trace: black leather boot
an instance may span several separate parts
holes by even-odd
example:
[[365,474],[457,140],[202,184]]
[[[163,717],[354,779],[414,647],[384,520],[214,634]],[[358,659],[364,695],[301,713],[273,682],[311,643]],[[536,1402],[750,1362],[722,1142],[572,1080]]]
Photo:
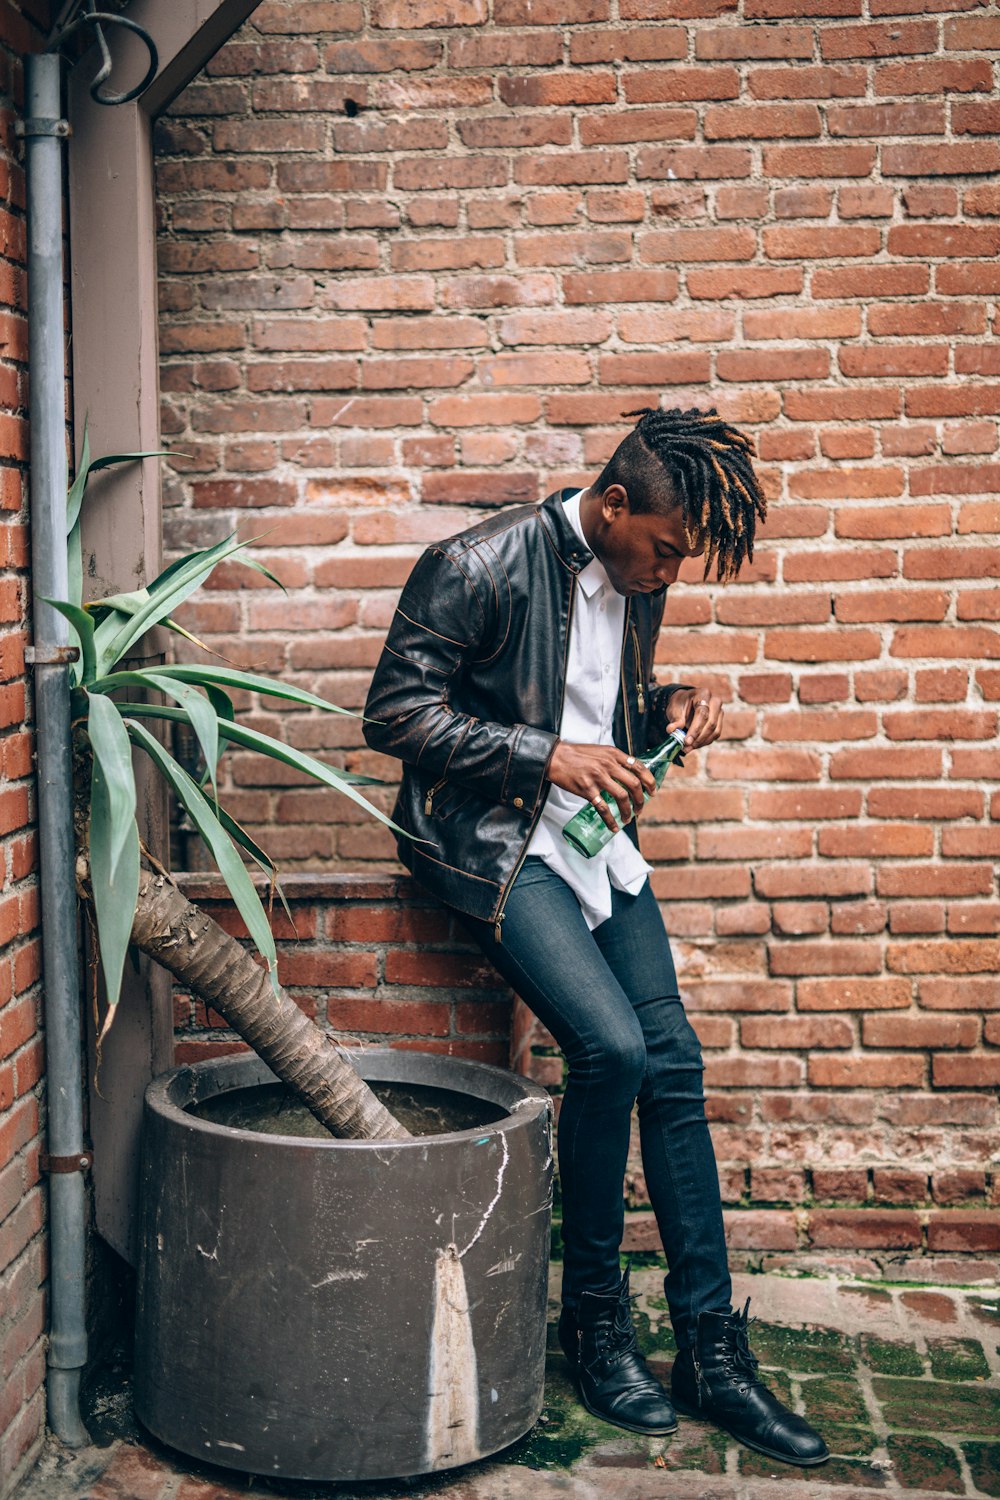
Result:
[[652,1376],[639,1349],[631,1317],[628,1272],[627,1268],[617,1291],[604,1294],[583,1292],[577,1312],[564,1307],[558,1326],[558,1340],[578,1380],[582,1403],[594,1416],[632,1431],[653,1436],[676,1431],[677,1419],[663,1386]]
[[714,1422],[744,1444],[774,1459],[801,1466],[819,1465],[830,1456],[825,1442],[807,1422],[780,1402],[755,1375],[759,1362],[749,1348],[747,1312],[749,1297],[741,1312],[699,1314],[695,1348],[679,1350],[672,1372],[672,1398],[679,1411]]

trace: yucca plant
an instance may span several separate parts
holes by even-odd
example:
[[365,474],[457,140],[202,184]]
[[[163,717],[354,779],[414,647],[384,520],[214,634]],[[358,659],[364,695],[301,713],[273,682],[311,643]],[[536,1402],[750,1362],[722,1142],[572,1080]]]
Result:
[[[396,1138],[407,1134],[362,1080],[345,1052],[300,1010],[279,984],[275,946],[266,912],[240,850],[264,870],[284,904],[275,865],[242,826],[220,805],[217,787],[219,759],[229,744],[251,749],[294,767],[346,796],[389,827],[395,825],[356,788],[371,780],[326,764],[236,720],[230,691],[249,690],[331,713],[349,712],[307,691],[265,676],[209,662],[130,669],[122,665],[147,630],[160,624],[203,646],[173,619],[173,613],[224,560],[236,558],[279,582],[234,536],[178,559],[145,588],[83,603],[79,516],[89,476],[101,469],[159,454],[118,454],[91,461],[86,429],[80,465],[68,495],[69,600],[47,600],[69,620],[80,655],[71,668],[77,841],[76,887],[92,913],[107,1005],[101,1037],[113,1020],[129,943],[163,965],[194,994],[212,1006],[336,1136]],[[266,967],[185,896],[164,868],[142,847],[137,826],[133,747],[138,747],[164,777],[206,845]],[[180,764],[148,726],[156,722],[184,722],[197,738],[205,770],[198,780]],[[169,702],[121,700],[121,692],[138,689]]]

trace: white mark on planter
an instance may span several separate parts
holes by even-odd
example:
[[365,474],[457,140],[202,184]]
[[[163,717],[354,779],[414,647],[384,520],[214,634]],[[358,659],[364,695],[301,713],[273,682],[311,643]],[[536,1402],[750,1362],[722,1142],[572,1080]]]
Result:
[[[235,1451],[242,1452],[246,1451],[244,1445],[234,1442],[223,1440],[217,1440],[215,1446],[222,1448],[231,1449]],[[211,1446],[209,1443],[207,1446]]]
[[490,1396],[491,1403],[495,1404],[499,1398],[497,1390],[491,1387]]
[[356,1268],[329,1271],[320,1281],[311,1284],[312,1289],[318,1289],[333,1282],[342,1281],[354,1281],[367,1279],[368,1273]]
[[521,1257],[521,1251],[515,1256],[508,1256],[489,1268],[485,1274],[488,1276],[493,1276],[514,1271],[518,1262]]
[[478,1372],[464,1272],[456,1245],[452,1244],[437,1252],[435,1268],[434,1308],[429,1367],[429,1395],[426,1436],[426,1462],[428,1472],[469,1462],[480,1456],[478,1437]]
[[499,1138],[503,1148],[503,1155],[498,1172],[496,1190],[493,1198],[488,1206],[478,1227],[472,1238],[462,1251],[457,1252],[461,1260],[475,1244],[483,1232],[501,1196],[503,1181],[509,1158],[509,1147],[506,1134],[501,1134]]
[[157,1233],[157,1250],[162,1251],[164,1247],[164,1237],[162,1233]]

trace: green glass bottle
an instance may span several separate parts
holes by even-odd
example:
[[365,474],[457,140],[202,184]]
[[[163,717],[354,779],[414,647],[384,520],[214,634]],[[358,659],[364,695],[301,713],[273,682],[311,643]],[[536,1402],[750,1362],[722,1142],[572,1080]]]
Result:
[[[611,840],[623,825],[617,800],[608,794],[602,794],[618,826],[617,831],[609,828],[594,805],[587,803],[567,822],[562,831],[564,839],[579,853],[590,859]],[[653,774],[657,788],[661,786],[669,766],[675,762],[683,764],[683,752],[686,740],[685,732],[679,729],[673,731],[665,742],[639,759]]]

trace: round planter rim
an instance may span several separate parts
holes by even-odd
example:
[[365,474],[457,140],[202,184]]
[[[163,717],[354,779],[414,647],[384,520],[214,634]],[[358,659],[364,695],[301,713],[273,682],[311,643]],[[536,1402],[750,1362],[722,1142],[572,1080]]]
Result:
[[[552,1108],[551,1097],[543,1087],[516,1072],[472,1059],[422,1051],[372,1047],[358,1054],[360,1060],[377,1065],[369,1071],[379,1081],[392,1082],[396,1079],[380,1079],[377,1064],[390,1058],[401,1064],[407,1059],[429,1059],[446,1067],[457,1065],[457,1069],[492,1078],[521,1094],[520,1101],[508,1105],[486,1100],[505,1111],[501,1118],[458,1131],[437,1132],[395,1139],[322,1138],[236,1128],[201,1116],[171,1098],[171,1088],[185,1076],[202,1077],[239,1064],[256,1065],[276,1083],[281,1082],[265,1062],[250,1050],[178,1065],[150,1081],[145,1091],[146,1107],[178,1125],[219,1138],[308,1149],[401,1150],[421,1148],[428,1142],[459,1141],[504,1127],[513,1128]],[[206,1097],[215,1097],[242,1087],[269,1087],[268,1077],[253,1083],[238,1083],[231,1089],[221,1088]],[[187,1105],[200,1101],[196,1092],[187,1099]],[[448,1084],[416,1085],[447,1088]],[[462,1092],[457,1080],[452,1092]],[[368,1070],[358,1070],[366,1081]]]

